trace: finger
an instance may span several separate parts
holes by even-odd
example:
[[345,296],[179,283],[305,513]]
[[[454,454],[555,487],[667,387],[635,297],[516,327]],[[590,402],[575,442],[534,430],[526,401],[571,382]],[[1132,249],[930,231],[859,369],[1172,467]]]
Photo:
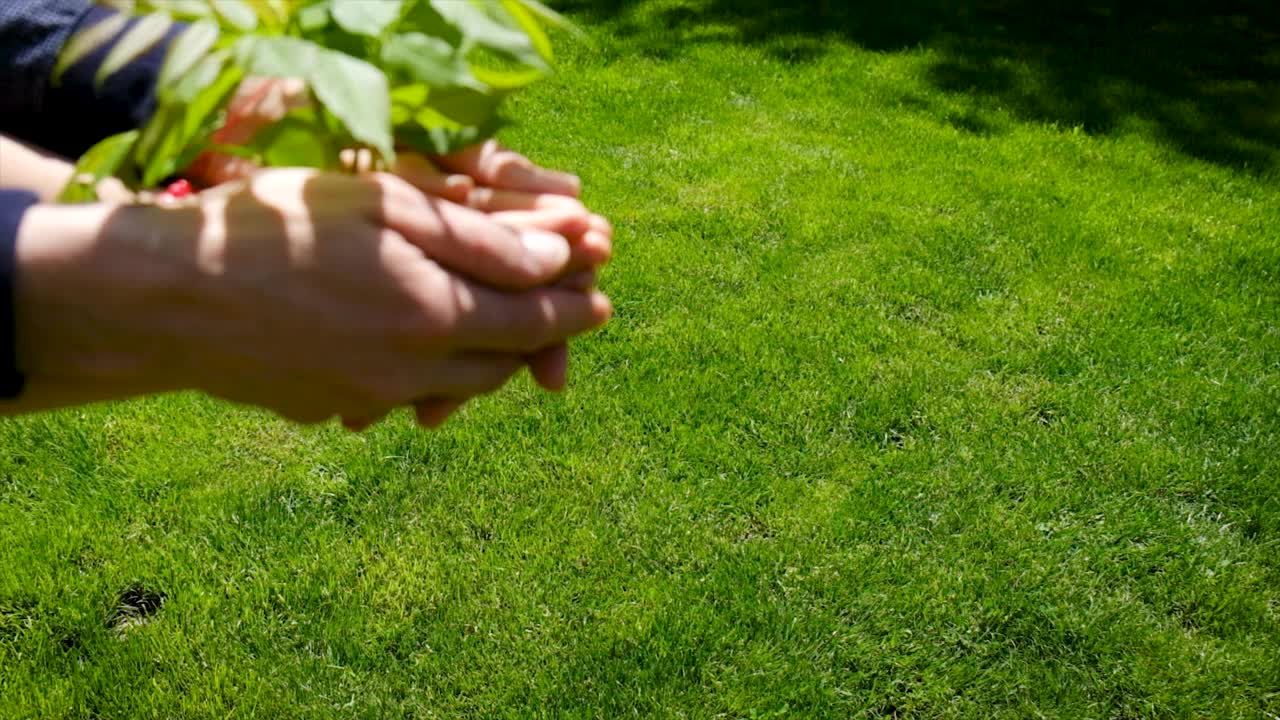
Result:
[[585,234],[581,240],[573,246],[575,260],[579,259],[589,267],[598,267],[605,264],[611,259],[613,252],[613,244],[610,237],[598,232],[592,231]]
[[239,144],[249,141],[263,128],[283,118],[291,111],[309,104],[310,100],[305,81],[298,78],[251,78],[243,82],[228,110],[226,124],[213,136],[217,142],[227,144]]
[[[249,142],[264,128],[286,116],[291,110],[306,106],[310,101],[305,81],[298,78],[267,78],[253,77],[242,82],[228,108],[225,124],[213,134],[213,142],[224,145],[239,145]],[[257,164],[247,159],[218,153],[207,152],[202,154],[184,171],[185,175],[204,186],[211,186],[246,177],[258,168]]]
[[452,174],[443,172],[422,155],[412,152],[398,153],[393,172],[424,193],[434,195],[461,204],[467,203],[469,195],[475,188],[474,180],[469,176],[461,174]]
[[567,344],[560,344],[537,352],[527,357],[531,373],[538,384],[545,389],[551,391],[558,391],[563,389],[567,381],[567,372],[569,357]]
[[465,400],[431,398],[414,404],[416,419],[420,427],[431,429],[438,428],[455,412],[465,404]]
[[[412,378],[395,388],[387,405],[396,405],[411,402],[416,406],[424,402],[408,400],[420,392],[427,392],[434,401],[454,403],[454,409],[472,397],[494,392],[506,384],[527,362],[523,356],[509,353],[469,352],[460,354],[444,364],[425,369],[420,377]],[[342,416],[344,427],[354,432],[361,432],[385,417],[387,411],[380,410],[372,413],[358,412]]]
[[273,86],[280,81],[274,78],[250,77],[242,81],[228,106],[223,124],[213,133],[213,139],[216,143],[229,144],[242,143],[251,139],[261,127],[279,118],[268,118],[260,109],[267,95],[273,92]]
[[506,191],[483,187],[476,187],[471,190],[466,201],[467,206],[492,214],[502,213],[548,211],[578,212],[586,215],[588,219],[588,229],[600,233],[611,240],[613,236],[613,227],[607,219],[600,215],[591,212],[576,198],[549,194]]
[[593,213],[590,217],[589,221],[590,229],[604,235],[610,239],[614,237],[614,230],[612,225],[605,217]]
[[521,229],[531,228],[545,230],[567,237],[578,237],[591,229],[590,215],[583,210],[565,207],[533,210],[518,210],[495,212],[488,215],[493,221]]
[[359,433],[363,432],[375,424],[379,422],[385,417],[386,413],[380,413],[370,416],[348,417],[344,416],[341,419],[343,425],[349,432]]
[[450,171],[469,175],[481,184],[500,189],[537,193],[547,193],[577,197],[581,190],[581,181],[576,176],[540,167],[524,156],[504,148],[495,141],[490,140],[453,153],[434,158],[439,166]]
[[347,148],[339,151],[339,161],[344,170],[358,174],[367,174],[375,171],[375,157],[371,149],[365,148]]
[[252,159],[220,153],[207,152],[202,154],[182,173],[200,186],[211,187],[248,177],[260,168]]
[[495,189],[490,187],[476,186],[469,193],[465,203],[469,206],[487,212],[572,208],[585,213],[587,208],[577,198],[565,195]]
[[583,292],[550,288],[543,288],[517,293],[504,293],[458,279],[455,288],[456,305],[459,311],[454,323],[458,347],[529,353],[564,342],[570,338],[603,325],[612,314],[612,307],[607,297],[597,291]]
[[490,217],[494,220],[519,229],[536,229],[549,231],[565,237],[569,241],[570,257],[563,271],[568,274],[574,273],[601,265],[610,259],[612,252],[612,243],[609,237],[594,229],[591,215],[566,207],[556,209],[548,209],[528,211],[508,211],[493,213]]
[[537,229],[517,230],[497,222],[480,212],[436,198],[425,197],[402,180],[386,174],[371,176],[385,189],[379,221],[403,236],[439,264],[478,282],[500,288],[519,290],[549,283],[566,272],[571,254],[568,241],[558,234]]
[[588,269],[571,274],[557,282],[553,287],[568,290],[585,291],[595,287],[597,280],[597,272],[593,269]]
[[424,387],[431,386],[430,395],[435,397],[464,400],[496,391],[508,382],[525,364],[524,356],[512,353],[490,352],[465,352],[455,357],[441,368],[437,367],[425,380]]

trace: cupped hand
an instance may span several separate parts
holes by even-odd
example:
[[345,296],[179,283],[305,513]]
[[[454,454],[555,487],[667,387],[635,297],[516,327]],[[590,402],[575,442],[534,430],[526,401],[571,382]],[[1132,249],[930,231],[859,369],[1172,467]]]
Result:
[[[409,151],[399,153],[393,172],[426,194],[458,202],[492,215],[492,220],[517,229],[539,229],[560,234],[568,240],[572,257],[555,283],[559,288],[586,290],[595,285],[599,269],[612,255],[613,227],[603,216],[590,212],[580,200],[581,180],[573,175],[542,167],[491,140],[446,155],[430,156]],[[214,136],[217,143],[234,144],[247,142],[266,126],[310,101],[304,82],[296,79],[251,78],[243,84],[228,111],[227,124]],[[199,184],[210,186],[246,177],[258,168],[250,161],[236,156],[206,153],[186,173]],[[563,345],[553,345],[531,354],[527,359],[534,377],[546,388],[560,388],[566,383],[568,352]],[[455,408],[446,400],[419,403],[419,419],[429,425],[434,417],[442,420]],[[370,171],[369,155],[348,150],[343,159],[353,170]],[[348,426],[358,428],[368,423],[354,419]]]
[[[534,353],[601,325],[612,311],[603,294],[546,287],[550,279],[561,276],[570,253],[562,236],[547,231],[511,229],[474,210],[425,196],[400,179],[385,174],[359,177],[275,169],[203,194],[184,207],[44,208],[33,212],[20,243],[22,366],[36,384],[50,380],[119,386],[150,392],[193,387],[230,400],[262,406],[298,422],[318,422],[337,415],[354,426],[401,406],[437,399],[454,405],[501,386]],[[53,227],[66,227],[70,213],[99,229],[78,246],[36,241]],[[422,411],[419,418],[429,425],[443,420],[439,412]],[[110,212],[100,224],[91,213]]]
[[[611,253],[612,227],[602,216],[590,212],[578,199],[582,183],[577,176],[542,167],[491,139],[447,155],[430,156],[410,151],[401,152],[392,171],[423,192],[491,213],[504,213],[498,220],[518,226],[544,226],[557,223],[562,215],[575,214],[583,218],[581,233],[567,236],[576,252],[569,274],[592,270],[607,261]],[[250,142],[261,130],[311,101],[304,82],[295,78],[249,78],[242,84],[228,109],[226,122],[213,138],[216,144],[233,145]],[[201,187],[210,187],[247,178],[259,168],[250,159],[210,151],[201,155],[183,174]],[[343,158],[356,170],[371,171],[367,158],[351,150]]]
[[[528,354],[559,345],[606,320],[611,310],[603,294],[540,287],[567,262],[567,247],[557,234],[530,228],[516,232],[476,212],[421,194],[389,175],[354,178],[322,177],[296,171],[278,171],[256,178],[245,190],[260,202],[247,204],[235,216],[236,194],[227,201],[229,227],[261,227],[267,218],[257,219],[266,203],[283,204],[296,216],[306,207],[314,228],[288,254],[293,260],[277,267],[280,282],[270,279],[271,254],[260,238],[226,238],[224,247],[263,250],[239,263],[260,286],[284,287],[299,259],[320,282],[280,296],[281,307],[264,359],[293,352],[297,358],[324,356],[326,343],[308,345],[309,329],[325,328],[328,335],[342,323],[330,321],[296,323],[301,318],[350,318],[342,350],[308,376],[300,375],[297,390],[332,388],[331,396],[317,406],[312,394],[287,391],[277,401],[285,414],[303,420],[338,414],[353,428],[404,404],[417,404],[424,425],[436,425],[445,418],[429,413],[429,399],[457,406],[471,397],[498,388],[527,361]],[[225,396],[256,385],[239,370],[228,385],[211,390]],[[275,382],[252,392],[277,392]],[[553,381],[546,373],[534,372],[539,381]],[[276,374],[272,369],[257,376],[264,380]]]

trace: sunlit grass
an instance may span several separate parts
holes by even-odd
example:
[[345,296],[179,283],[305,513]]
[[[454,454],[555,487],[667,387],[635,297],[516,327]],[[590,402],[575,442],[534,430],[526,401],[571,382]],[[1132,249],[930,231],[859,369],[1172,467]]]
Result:
[[[581,172],[590,202],[618,225],[616,258],[603,280],[619,311],[607,329],[577,344],[570,392],[546,397],[524,381],[472,406],[439,433],[420,434],[402,416],[362,436],[292,425],[188,395],[0,423],[0,717],[861,717],[1264,718],[1280,714],[1280,200],[1275,174],[1196,159],[1137,119],[1104,133],[1038,121],[930,80],[937,49],[873,52],[844,41],[745,43],[723,22],[674,30],[658,22],[665,1],[586,25],[594,42],[569,48],[559,77],[519,100],[508,142],[544,162]],[[160,610],[141,617],[117,606],[131,587],[165,595]]]

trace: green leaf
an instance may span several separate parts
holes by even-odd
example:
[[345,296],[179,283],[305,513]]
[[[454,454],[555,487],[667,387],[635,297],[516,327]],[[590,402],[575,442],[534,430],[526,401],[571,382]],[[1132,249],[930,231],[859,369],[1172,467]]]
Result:
[[252,32],[257,28],[259,19],[256,11],[250,6],[246,0],[210,0],[217,15],[223,22],[243,32]]
[[496,90],[488,92],[469,87],[434,88],[430,98],[430,106],[444,116],[463,125],[481,126],[492,122],[496,115],[499,106],[505,97],[505,93]]
[[460,47],[463,41],[463,35],[461,31],[442,16],[432,5],[428,0],[416,0],[409,7],[398,27],[403,30],[420,32],[433,37],[437,37],[456,47]]
[[393,88],[390,94],[392,104],[391,115],[391,120],[393,127],[410,122],[415,112],[424,106],[429,96],[429,88],[424,84],[420,83]]
[[201,20],[192,25],[175,40],[169,49],[157,83],[160,92],[164,92],[177,82],[203,58],[215,44],[220,34],[218,25],[210,20]]
[[316,61],[309,69],[308,78],[313,91],[322,104],[342,122],[355,140],[376,148],[388,162],[395,157],[390,122],[390,93],[386,76],[380,69],[364,61],[345,54],[321,49],[317,54]]
[[296,18],[297,24],[304,36],[308,36],[327,27],[330,21],[330,10],[327,3],[311,5],[301,8],[297,13]]
[[347,32],[373,37],[379,37],[393,23],[400,19],[404,5],[404,0],[334,0],[331,10],[333,20]]
[[213,8],[207,0],[168,0],[163,3],[164,9],[177,19],[187,21],[194,21],[215,18],[215,13]]
[[321,30],[310,35],[308,39],[323,47],[333,51],[342,52],[355,57],[363,59],[372,57],[372,39],[366,36],[349,32],[336,24],[332,23]]
[[105,45],[121,31],[129,23],[129,18],[123,14],[117,14],[108,17],[72,37],[64,47],[59,56],[53,72],[53,84],[58,85],[67,69]]
[[252,145],[263,165],[275,167],[305,167],[328,168],[338,165],[340,148],[336,145],[314,109],[305,108],[290,112],[286,117],[275,123],[254,140]]
[[[446,20],[457,28],[468,41],[522,59],[532,56],[536,57],[530,38],[514,26],[514,20],[509,24],[501,23],[491,15],[470,2],[459,0],[429,0],[432,7]],[[501,12],[501,6],[490,6],[495,10]]]
[[390,93],[393,104],[397,104],[416,109],[423,106],[426,102],[429,96],[429,88],[425,84],[419,83],[405,85],[394,88]]
[[522,88],[545,77],[546,73],[538,69],[530,68],[519,70],[501,70],[481,67],[473,64],[471,70],[476,80],[494,89],[504,91],[511,91]]
[[[174,173],[211,144],[213,134],[225,118],[225,110],[244,76],[299,77],[307,82],[316,105],[276,123],[242,149],[269,164],[332,166],[338,148],[358,144],[375,149],[385,161],[393,160],[396,141],[441,153],[489,136],[503,123],[497,111],[508,93],[532,82],[548,71],[553,49],[542,23],[563,20],[534,0],[113,0],[141,13],[157,7],[173,11],[142,18],[111,51],[103,77],[154,45],[170,27],[175,14],[197,20],[174,41],[158,79],[158,110],[127,150],[116,171],[134,174],[132,186],[154,183]],[[76,36],[59,64],[59,72],[118,35],[123,17]]]
[[443,115],[431,107],[423,107],[413,116],[413,123],[421,128],[431,130],[429,129],[441,128],[449,130],[459,130],[463,129],[464,125]]
[[144,167],[142,185],[148,187],[181,170],[204,147],[223,120],[225,107],[230,101],[244,76],[243,70],[231,61],[226,51],[208,57],[189,73],[175,89],[173,102],[163,103],[144,131],[135,153],[136,162]]
[[246,0],[249,5],[256,15],[260,24],[272,31],[282,31],[287,19],[287,11],[268,0]]
[[314,67],[317,55],[323,49],[314,43],[294,37],[248,35],[239,39],[235,45],[236,61],[251,75],[271,77],[304,77]]
[[155,157],[162,142],[170,133],[174,131],[181,119],[181,111],[174,105],[161,104],[141,132],[139,139],[133,150],[133,164],[138,167],[144,167],[150,159]]
[[407,33],[389,38],[383,45],[381,60],[385,67],[403,72],[413,80],[433,86],[459,85],[469,77],[466,64],[455,48],[440,38],[430,37],[421,33]]
[[215,80],[201,88],[185,107],[184,119],[185,143],[203,132],[210,134],[222,124],[222,114],[234,96],[245,76],[244,71],[233,63],[228,63],[220,69]]
[[578,37],[584,37],[585,33],[561,14],[547,6],[537,0],[512,0],[520,5],[543,22],[560,29],[568,31]]
[[506,123],[499,116],[493,116],[483,125],[462,125],[442,115],[430,108],[422,108],[411,122],[396,127],[396,141],[398,146],[430,154],[446,154],[474,144],[495,134]]
[[195,66],[181,77],[162,98],[162,106],[181,106],[193,102],[197,96],[219,77],[231,55],[229,51],[223,50],[209,54],[198,60]]
[[154,148],[147,158],[145,163],[139,162],[143,169],[142,174],[141,187],[148,188],[154,187],[162,180],[176,173],[178,157],[184,148],[180,113],[175,117],[166,118],[161,131],[153,138]]
[[536,17],[521,3],[517,0],[502,0],[502,5],[515,20],[527,35],[533,48],[544,61],[550,63],[553,58],[552,46],[549,38],[542,28]]
[[58,202],[65,203],[93,202],[97,200],[96,185],[104,179],[119,174],[139,137],[139,131],[135,130],[109,137],[97,144],[82,156],[75,166],[75,174],[58,198]]
[[143,17],[117,42],[113,46],[97,72],[95,82],[100,86],[112,75],[156,46],[164,37],[173,24],[173,18],[168,13],[154,13]]

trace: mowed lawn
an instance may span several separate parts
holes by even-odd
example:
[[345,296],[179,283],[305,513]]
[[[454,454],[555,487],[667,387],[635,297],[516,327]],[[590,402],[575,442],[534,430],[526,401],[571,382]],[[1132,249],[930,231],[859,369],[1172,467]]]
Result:
[[526,379],[475,403],[438,433],[415,432],[406,413],[362,435],[291,424],[189,394],[0,422],[0,718],[1280,718],[1280,80],[1279,28],[1262,3],[1218,15],[1169,2],[1152,11],[998,2],[827,3],[826,15],[753,0],[581,0],[564,5],[589,39],[560,38],[561,74],[517,100],[505,141],[545,163],[581,172],[588,202],[617,224],[616,258],[601,281],[618,307],[613,323],[575,345],[571,389],[561,397],[538,393]]

